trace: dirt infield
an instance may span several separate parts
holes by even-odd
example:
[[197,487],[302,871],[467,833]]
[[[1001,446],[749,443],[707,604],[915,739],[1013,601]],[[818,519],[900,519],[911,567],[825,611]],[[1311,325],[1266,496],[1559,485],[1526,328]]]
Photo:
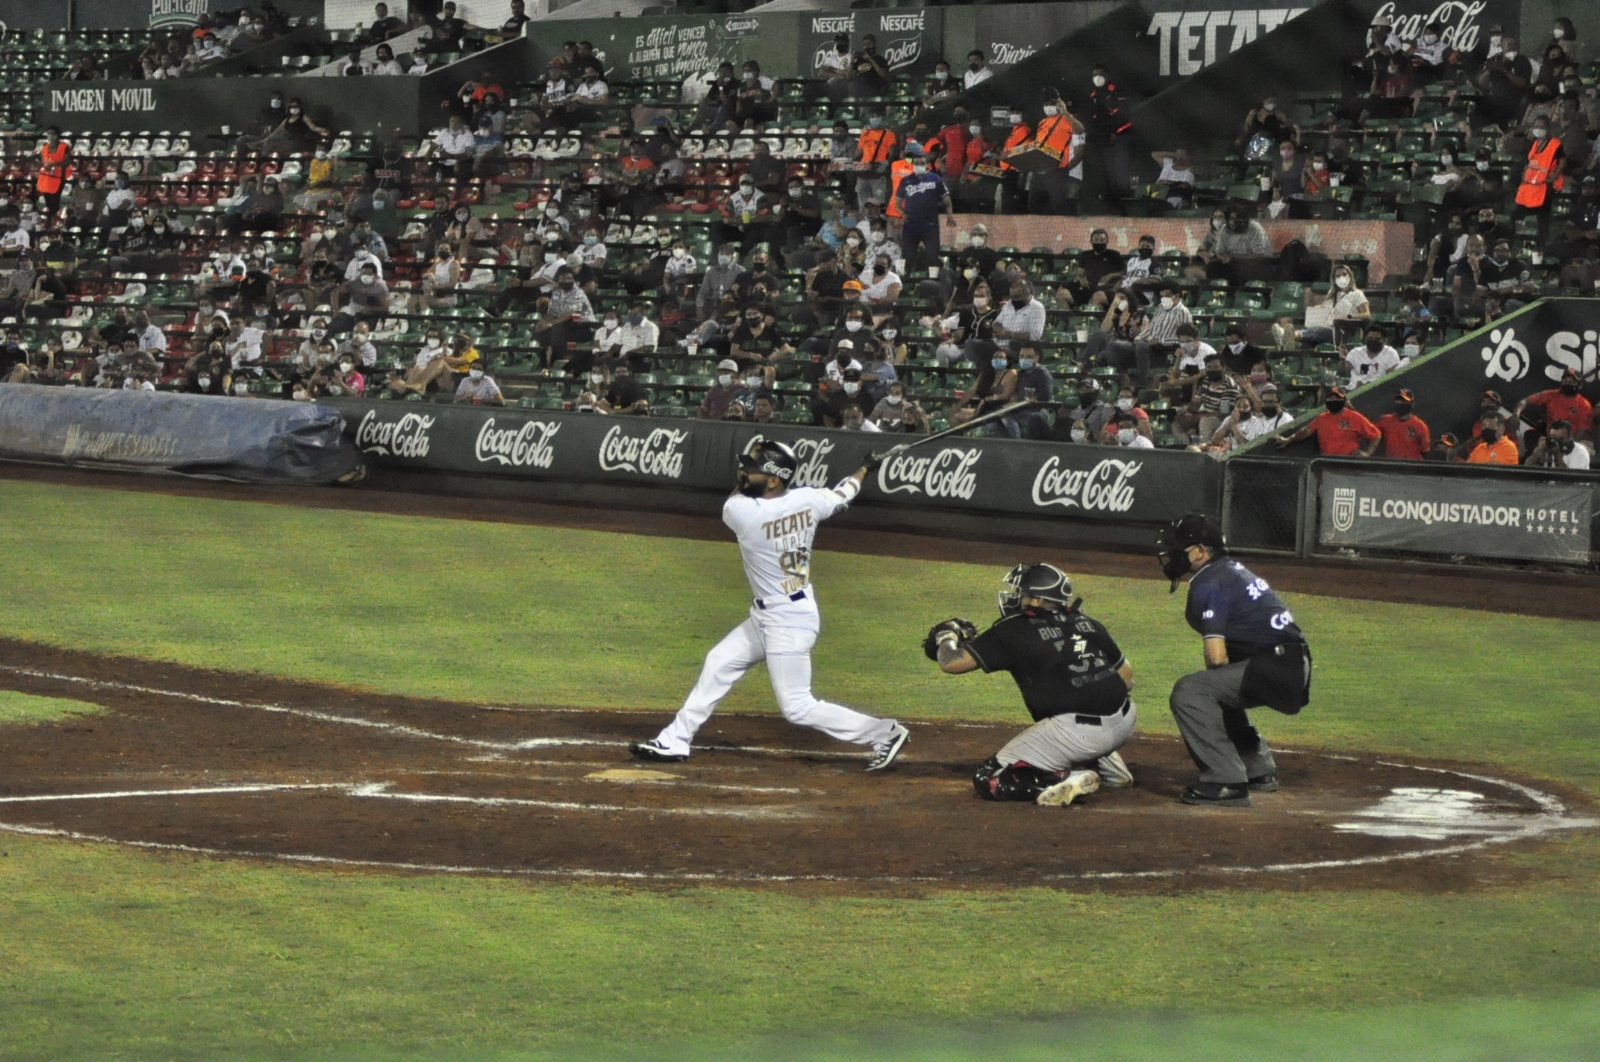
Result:
[[[728,533],[718,517],[716,499],[708,498],[703,517],[617,507],[476,498],[336,487],[267,488],[157,475],[98,472],[0,462],[0,478],[209,498],[404,515],[581,528],[652,536],[728,540]],[[1600,575],[1323,558],[1312,561],[1252,558],[1249,565],[1280,590],[1352,599],[1479,609],[1490,599],[1496,612],[1600,620]],[[1161,578],[1152,555],[1087,548],[1023,537],[999,542],[822,526],[817,537],[817,549],[1007,566],[1024,555],[1057,562],[1074,573],[1157,579]]]
[[1258,796],[1250,809],[1190,809],[1174,799],[1193,769],[1172,739],[1142,739],[1125,751],[1139,783],[1063,810],[987,803],[973,795],[969,775],[1015,728],[952,724],[918,724],[903,763],[881,776],[861,772],[865,753],[765,715],[718,715],[702,734],[703,746],[689,763],[648,768],[628,758],[625,744],[652,734],[662,719],[640,713],[484,706],[403,698],[77,653],[0,640],[0,687],[96,702],[109,713],[48,726],[7,728],[0,738],[0,830],[224,857],[282,860],[339,867],[615,881],[669,887],[711,882],[803,889],[915,891],[938,887],[995,888],[1030,885],[1083,889],[1184,889],[1226,880],[1263,888],[1376,887],[1431,891],[1513,880],[1520,874],[1495,853],[1540,842],[1550,832],[1594,824],[1545,788],[1466,768],[1305,751],[1282,756],[1282,792]]

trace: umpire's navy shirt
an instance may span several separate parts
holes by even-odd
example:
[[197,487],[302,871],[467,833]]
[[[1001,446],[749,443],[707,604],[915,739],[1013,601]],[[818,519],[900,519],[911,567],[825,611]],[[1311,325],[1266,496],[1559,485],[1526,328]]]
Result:
[[1186,609],[1186,620],[1191,627],[1205,637],[1224,637],[1229,663],[1240,662],[1280,644],[1307,642],[1291,613],[1268,584],[1237,561],[1224,557],[1209,562],[1190,581]]

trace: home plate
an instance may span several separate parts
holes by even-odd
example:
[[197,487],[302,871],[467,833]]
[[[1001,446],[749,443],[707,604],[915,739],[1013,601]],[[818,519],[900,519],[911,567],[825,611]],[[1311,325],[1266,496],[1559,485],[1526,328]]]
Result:
[[655,781],[678,781],[679,776],[657,770],[625,768],[611,768],[584,775],[585,780],[598,780],[624,782]]

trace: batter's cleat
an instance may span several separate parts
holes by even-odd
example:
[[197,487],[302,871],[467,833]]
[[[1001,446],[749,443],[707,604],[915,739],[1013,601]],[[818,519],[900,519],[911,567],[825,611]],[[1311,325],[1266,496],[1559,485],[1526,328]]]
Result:
[[1131,771],[1118,753],[1114,751],[1102,757],[1097,761],[1096,766],[1100,781],[1100,787],[1109,789],[1129,787],[1133,785],[1135,780]]
[[629,745],[630,751],[635,758],[651,762],[668,763],[684,762],[690,757],[686,754],[679,754],[669,751],[656,740]]
[[1064,780],[1041,791],[1035,801],[1037,805],[1048,807],[1060,807],[1069,805],[1080,796],[1096,792],[1101,786],[1101,776],[1094,770],[1081,770],[1071,772]]
[[872,757],[864,770],[876,771],[888,768],[897,759],[909,738],[909,729],[896,722],[889,738],[883,742],[875,745]]
[[1249,807],[1250,801],[1247,786],[1243,784],[1227,784],[1199,782],[1185,789],[1180,796],[1181,802],[1188,805],[1234,807]]
[[1250,778],[1247,783],[1248,791],[1268,793],[1280,790],[1276,774],[1272,773],[1254,778]]

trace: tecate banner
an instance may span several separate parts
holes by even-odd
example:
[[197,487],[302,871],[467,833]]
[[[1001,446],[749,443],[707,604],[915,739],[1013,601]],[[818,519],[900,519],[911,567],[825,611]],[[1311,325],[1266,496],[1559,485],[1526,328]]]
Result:
[[1397,474],[1323,471],[1319,491],[1318,541],[1321,546],[1336,548],[1371,548],[1443,555],[1587,563],[1590,553],[1593,486],[1538,479],[1533,473],[1525,484],[1498,475],[1489,480],[1442,474]]
[[[371,465],[575,482],[624,481],[720,492],[732,488],[738,455],[758,437],[792,445],[799,460],[796,486],[832,487],[862,465],[872,453],[915,438],[777,425],[764,426],[484,407],[347,402],[330,403],[343,413],[349,435]],[[1220,466],[1208,456],[1176,451],[1126,450],[1115,447],[1020,441],[973,436],[954,437],[891,457],[867,481],[862,503],[921,509],[954,509],[1119,522],[1165,522],[1190,511],[1217,512],[1220,498]]]

